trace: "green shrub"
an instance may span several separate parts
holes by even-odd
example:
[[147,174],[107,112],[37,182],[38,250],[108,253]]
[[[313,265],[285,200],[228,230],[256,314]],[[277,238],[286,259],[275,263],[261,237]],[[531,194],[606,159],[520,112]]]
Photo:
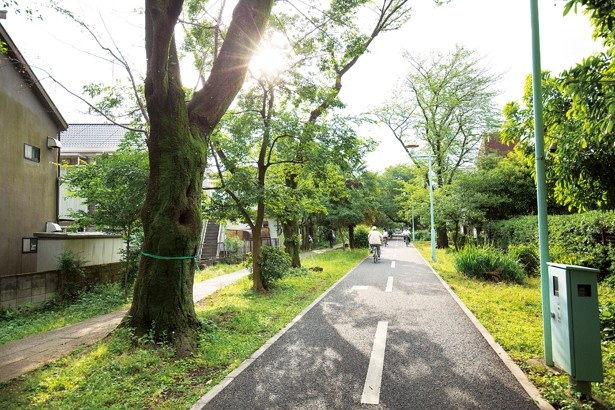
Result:
[[[260,252],[260,256],[257,263],[258,263],[261,269],[261,273],[263,280],[263,285],[265,289],[269,289],[278,281],[286,275],[290,273],[292,265],[291,257],[284,251],[278,248],[270,246],[262,246]],[[253,255],[250,253],[246,262],[247,267],[250,271],[250,275],[252,275],[252,261]]]
[[354,244],[356,248],[368,248],[369,246],[368,238],[369,230],[370,229],[365,226],[359,226],[355,228],[354,233]]
[[525,277],[522,266],[516,260],[496,249],[490,248],[480,248],[471,246],[463,249],[456,257],[454,263],[456,269],[460,272],[470,277],[483,280],[515,282],[520,284],[524,282]]
[[431,239],[431,235],[429,230],[415,230],[415,241],[430,241]]
[[524,216],[502,221],[498,221],[490,223],[485,226],[485,233],[487,242],[499,249],[506,250],[512,244],[533,244],[538,245],[538,221],[537,216]]
[[601,337],[603,341],[608,340],[615,340],[615,303],[611,302],[607,302],[606,304],[600,304],[599,309],[599,317],[600,321]]
[[57,257],[58,261],[59,280],[58,293],[59,298],[63,300],[71,299],[77,296],[83,284],[85,276],[85,270],[82,268],[86,261],[70,250],[65,250]]
[[[615,244],[612,239],[615,235],[615,212],[592,211],[579,214],[563,215],[552,215],[548,216],[549,246],[549,257],[551,262],[584,266],[599,269],[600,273],[600,279],[608,279],[606,283],[615,283],[615,279],[608,277],[615,274]],[[526,216],[489,224],[486,228],[487,240],[500,249],[507,249],[509,245],[526,244],[538,246],[538,224],[536,216]]]
[[223,263],[230,264],[236,264],[242,262],[243,256],[240,250],[244,243],[242,240],[236,237],[231,238],[227,237],[224,241],[224,246],[226,251],[225,256],[222,260]]
[[540,272],[540,259],[535,245],[529,244],[513,244],[508,246],[508,255],[519,262],[523,268],[525,275],[530,277],[539,276]]

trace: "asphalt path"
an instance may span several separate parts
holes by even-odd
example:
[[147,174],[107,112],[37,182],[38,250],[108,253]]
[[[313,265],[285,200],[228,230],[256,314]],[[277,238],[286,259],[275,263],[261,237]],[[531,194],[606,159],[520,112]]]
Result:
[[378,264],[369,257],[351,271],[279,335],[194,405],[193,409],[487,409],[534,409],[538,407],[437,276],[412,246],[406,247],[402,241],[391,241],[387,247],[382,246],[382,258]]

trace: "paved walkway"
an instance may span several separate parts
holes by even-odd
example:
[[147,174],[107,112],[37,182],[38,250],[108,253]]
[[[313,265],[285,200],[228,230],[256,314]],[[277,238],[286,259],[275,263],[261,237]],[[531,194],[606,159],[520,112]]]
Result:
[[382,247],[382,260],[375,264],[369,257],[352,270],[305,310],[290,324],[193,405],[191,410],[223,409],[242,410],[303,409],[384,409],[435,410],[450,409],[519,410],[552,409],[522,372],[413,247],[407,247],[400,241],[391,241],[388,247]]
[[[44,364],[67,355],[79,347],[90,345],[107,336],[121,321],[127,310],[120,310],[111,313],[30,337],[0,346],[0,382],[8,380],[33,370]],[[248,274],[247,268],[239,271],[200,282],[195,283],[193,291],[193,298],[195,302],[200,300],[229,284]]]

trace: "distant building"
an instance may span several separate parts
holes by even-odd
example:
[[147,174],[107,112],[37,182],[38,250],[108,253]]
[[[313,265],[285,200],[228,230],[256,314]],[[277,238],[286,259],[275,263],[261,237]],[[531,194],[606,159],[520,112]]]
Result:
[[495,133],[491,133],[486,135],[483,139],[479,151],[479,157],[491,154],[497,154],[505,158],[514,148],[516,144],[505,144],[501,142],[501,138],[499,134]]

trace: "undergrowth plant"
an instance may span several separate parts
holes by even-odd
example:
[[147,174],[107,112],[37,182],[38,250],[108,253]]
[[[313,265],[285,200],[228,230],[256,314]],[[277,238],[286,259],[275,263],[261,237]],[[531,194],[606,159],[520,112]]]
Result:
[[534,277],[539,276],[540,272],[539,270],[540,266],[540,259],[535,245],[529,244],[511,244],[507,250],[507,254],[520,263],[524,270],[525,275],[529,277]]
[[460,272],[470,277],[486,280],[514,282],[520,284],[524,282],[525,278],[525,274],[522,267],[516,259],[496,249],[487,247],[483,248],[468,246],[459,252],[455,259],[455,268]]
[[57,257],[58,261],[59,280],[58,295],[60,299],[72,299],[78,294],[81,285],[85,277],[85,271],[82,266],[87,262],[77,254],[71,250],[65,250]]

